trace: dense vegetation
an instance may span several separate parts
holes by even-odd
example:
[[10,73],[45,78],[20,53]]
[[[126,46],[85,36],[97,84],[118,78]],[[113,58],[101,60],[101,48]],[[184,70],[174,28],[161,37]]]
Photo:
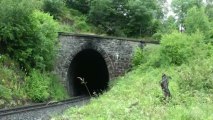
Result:
[[51,73],[57,48],[57,33],[60,27],[57,21],[51,16],[47,13],[42,12],[42,2],[34,0],[0,0],[0,5],[0,59],[0,107],[8,107],[12,106],[21,105],[33,102],[40,102],[50,100],[58,100],[63,99],[67,97],[66,92],[63,87],[59,82],[54,74]]
[[[57,76],[52,73],[54,62],[54,56],[56,55],[58,46],[57,37],[57,32],[67,32],[97,34],[141,38],[151,38],[159,41],[160,45],[155,46],[151,45],[147,45],[143,50],[137,47],[133,60],[133,70],[125,76],[119,78],[110,84],[110,90],[98,98],[94,98],[89,105],[81,108],[72,108],[65,114],[59,118],[86,119],[188,119],[210,119],[213,117],[211,113],[213,109],[212,104],[213,81],[212,76],[213,66],[212,62],[213,58],[213,48],[212,44],[213,36],[213,0],[206,0],[205,3],[200,0],[173,0],[172,4],[172,8],[176,16],[166,16],[168,11],[165,7],[164,0],[0,0],[0,108],[26,104],[33,102],[42,102],[52,100],[59,100],[67,98],[67,94],[63,87],[58,80]],[[159,82],[163,73],[172,77],[169,87],[173,97],[165,101],[160,87]],[[181,33],[177,30],[180,25],[186,29]]]
[[[72,119],[76,120],[81,119],[101,119],[105,120],[118,119],[132,119],[139,120],[147,119],[168,120],[172,119],[183,120],[195,120],[193,119],[202,120],[211,120],[213,116],[211,111],[213,110],[212,102],[213,96],[212,94],[213,90],[213,77],[212,79],[213,71],[213,66],[212,62],[213,58],[213,46],[210,44],[206,44],[204,38],[201,33],[195,33],[191,35],[187,35],[187,34],[175,32],[171,34],[163,36],[160,47],[159,45],[148,45],[141,51],[138,49],[135,56],[135,65],[137,65],[139,60],[140,64],[132,71],[126,74],[125,76],[117,78],[112,84],[110,90],[102,95],[98,98],[93,98],[89,104],[79,108],[72,108],[63,115],[55,119]],[[160,85],[161,77],[163,73],[172,77],[169,81],[169,88],[172,94],[172,98],[165,100]],[[180,40],[180,42],[174,42],[174,40]]]
[[66,98],[67,96],[66,92],[62,86],[58,81],[58,78],[52,73],[54,62],[54,56],[56,56],[58,45],[57,38],[58,32],[89,33],[105,34],[119,36],[126,36],[135,37],[150,36],[156,32],[160,18],[162,17],[160,2],[156,2],[156,0],[146,0],[146,2],[131,0],[132,1],[124,0],[119,1],[113,0],[81,0],[77,1],[73,0],[0,0],[0,69],[0,107],[6,107],[25,104],[32,102],[41,102],[51,100],[58,100]]
[[[71,108],[64,115],[54,118],[57,119],[72,119],[76,120],[81,119],[101,119],[105,120],[118,119],[133,119],[137,120],[146,119],[168,120],[172,119],[183,120],[209,120],[213,118],[212,112],[213,108],[212,104],[213,94],[212,96],[213,88],[213,66],[212,62],[213,58],[213,48],[212,43],[213,35],[212,16],[208,13],[212,13],[212,0],[202,4],[202,1],[192,0],[188,1],[180,0],[173,0],[172,4],[175,14],[180,17],[175,19],[172,16],[165,20],[163,22],[153,37],[160,39],[160,45],[147,45],[144,49],[136,48],[133,63],[134,67],[132,71],[110,83],[110,90],[106,92],[98,98],[93,98],[90,103],[82,107]],[[172,78],[169,82],[169,86],[172,96],[171,98],[165,100],[160,84],[163,72],[164,73]],[[177,31],[179,23],[183,25],[185,29],[183,32]]]

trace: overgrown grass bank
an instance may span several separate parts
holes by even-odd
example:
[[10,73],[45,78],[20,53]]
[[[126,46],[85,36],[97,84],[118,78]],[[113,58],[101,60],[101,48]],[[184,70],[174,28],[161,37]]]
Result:
[[[172,33],[174,34],[164,36],[160,46],[147,46],[140,54],[136,54],[136,58],[141,60],[140,64],[134,70],[119,78],[113,81],[111,89],[98,98],[93,98],[88,105],[78,108],[71,108],[63,115],[54,119],[65,120],[63,119],[82,120],[139,120],[153,119],[160,120],[211,120],[213,117],[212,111],[213,109],[213,93],[212,95],[213,87],[213,66],[212,62],[213,58],[212,50],[212,46],[204,43],[201,34],[197,33],[193,35],[188,35],[177,33]],[[172,96],[171,100],[163,101],[163,95],[160,84],[162,73],[164,73],[172,77],[169,86]],[[181,42],[172,42],[172,39],[176,41],[181,40]],[[181,57],[182,55],[186,55],[185,57]]]
[[8,57],[4,55],[0,55],[0,109],[3,108],[9,108],[11,107],[24,105],[33,103],[34,102],[43,102],[53,100],[60,100],[68,98],[68,95],[64,87],[59,81],[59,80],[56,76],[49,72],[45,72],[41,73],[40,71],[34,69],[28,76],[26,71],[25,73],[24,70],[19,69],[19,67],[18,63]]

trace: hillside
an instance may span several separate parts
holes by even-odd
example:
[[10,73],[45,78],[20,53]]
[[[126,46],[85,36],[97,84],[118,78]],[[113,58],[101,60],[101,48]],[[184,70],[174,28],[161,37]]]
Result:
[[[161,11],[155,1],[147,1],[146,4],[140,1],[136,4],[126,1],[122,1],[118,2],[109,0],[105,0],[101,1],[97,0],[86,1],[60,0],[0,0],[0,77],[0,108],[7,108],[29,104],[37,102],[45,102],[54,100],[60,100],[68,98],[68,95],[66,91],[59,81],[59,78],[52,72],[54,67],[55,58],[59,46],[58,41],[58,32],[84,33],[89,34],[100,34],[116,36],[124,36],[137,37],[146,36],[150,37],[157,30],[155,23],[150,21],[154,20],[157,21],[151,12],[140,12],[147,10],[152,11],[156,10]],[[132,12],[124,15],[125,10],[131,10]],[[139,10],[140,14],[135,14],[137,8]],[[146,16],[147,20],[143,20],[142,16]],[[149,29],[149,32],[144,31]],[[125,5],[125,9],[123,6],[120,5]]]
[[58,32],[89,33],[92,27],[86,23],[86,17],[82,15],[79,11],[67,8],[63,2],[57,1],[44,0],[40,1],[34,0],[25,0],[21,1],[17,0],[1,0],[0,3],[0,62],[0,108],[10,108],[15,106],[19,106],[26,105],[39,102],[43,102],[60,100],[68,98],[68,94],[62,85],[59,81],[58,77],[52,73],[55,56],[57,52],[58,46]]
[[[155,40],[161,43],[159,46],[148,46],[143,51],[137,47],[133,61],[134,68],[130,73],[113,81],[110,85],[110,89],[98,98],[93,98],[92,102],[87,106],[80,108],[73,108],[63,116],[64,118],[89,119],[99,118],[102,119],[147,119],[151,118],[156,119],[173,119],[173,117],[180,119],[208,119],[212,118],[211,111],[213,85],[212,74],[213,68],[212,63],[213,45],[213,1],[209,0],[204,3],[202,1],[192,0],[183,2],[180,0],[173,0],[171,8],[176,16],[165,17],[167,10],[165,0],[20,0],[0,0],[0,108],[7,108],[29,104],[43,102],[63,100],[69,97],[67,91],[59,81],[58,76],[54,74],[53,70],[59,46],[58,41],[58,32],[64,32],[94,34],[98,34],[122,37],[141,38],[149,40]],[[173,77],[170,81],[170,89],[173,97],[166,101],[162,100],[163,95],[160,87],[159,82],[163,73]],[[177,32],[180,25],[182,30]]]
[[[155,46],[151,45],[147,45],[143,51],[136,52],[135,59],[135,63],[139,57],[140,65],[135,67],[132,71],[123,76],[111,81],[110,89],[102,95],[97,98],[93,98],[89,104],[79,108],[70,108],[64,115],[54,118],[61,120],[65,119],[80,120],[78,119],[88,120],[92,119],[109,120],[115,119],[116,120],[124,119],[131,120],[147,120],[145,119],[169,120],[173,119],[178,120],[211,120],[213,117],[212,112],[213,108],[212,104],[213,94],[212,96],[213,86],[213,65],[211,61],[213,60],[213,49],[211,45],[207,45],[202,42],[202,35],[188,35],[177,33],[172,33],[174,34],[164,36],[160,45]],[[169,82],[169,87],[172,97],[165,100],[160,85],[163,73],[173,78]],[[182,54],[178,54],[181,50],[188,57],[183,58]],[[169,59],[177,60],[176,61],[164,62]],[[170,43],[174,39],[181,41]],[[190,46],[188,46],[187,40],[190,41]],[[162,52],[167,49],[167,53]],[[173,49],[168,50],[171,46]],[[179,59],[182,63],[177,62]],[[181,44],[182,48],[178,48]],[[182,57],[178,59],[181,55]]]

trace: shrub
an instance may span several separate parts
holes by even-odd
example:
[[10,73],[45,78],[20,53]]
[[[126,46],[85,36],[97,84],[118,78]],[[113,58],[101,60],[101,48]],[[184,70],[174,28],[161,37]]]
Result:
[[[206,42],[212,43],[211,44],[213,44],[213,27],[212,27],[212,29],[209,30],[209,32],[207,33],[207,35],[206,35]],[[213,25],[212,25],[213,26]]]
[[181,81],[178,81],[179,86],[184,90],[197,90],[201,91],[204,90],[205,92],[209,92],[213,90],[213,82],[212,75],[213,67],[212,63],[213,57],[213,46],[209,44],[203,44],[198,47],[193,49],[196,51],[196,52],[190,61],[190,63],[181,65],[178,71],[179,71],[178,73],[180,77]]
[[158,67],[160,67],[161,64],[160,57],[161,59],[160,52],[161,47],[157,45],[149,45],[149,47],[147,46],[145,50],[145,55],[143,55],[147,57],[145,57],[147,66]]
[[204,33],[205,33],[205,36],[210,29],[210,23],[208,19],[208,17],[205,13],[205,9],[203,8],[192,7],[192,8],[187,11],[186,17],[184,23],[186,27],[186,32],[189,33],[194,33],[198,30],[199,30]]
[[160,57],[160,46],[158,45],[145,45],[147,46],[142,49],[140,48],[139,47],[135,49],[135,50],[132,61],[133,67],[135,67],[139,65],[143,64],[143,66],[147,66],[144,68],[148,67],[147,68],[151,66],[152,67],[160,67],[160,61],[161,63],[160,59],[161,55]]
[[70,8],[75,9],[79,11],[84,14],[87,14],[89,12],[90,8],[90,2],[93,0],[66,0],[66,5]]
[[44,11],[49,13],[50,15],[54,16],[55,19],[60,19],[60,18],[62,15],[65,8],[65,4],[63,0],[44,0],[43,9]]
[[0,108],[3,107],[8,106],[12,106],[16,105],[25,104],[18,101],[21,99],[24,101],[26,97],[26,95],[25,90],[23,86],[24,86],[24,79],[25,75],[23,71],[20,70],[18,65],[15,61],[10,59],[7,55],[0,55]]
[[26,81],[26,91],[28,96],[32,101],[37,102],[42,102],[50,99],[57,100],[62,100],[69,97],[64,87],[59,81],[58,77],[55,75],[48,73],[41,73],[41,72],[37,70],[33,70],[27,78]]
[[188,62],[191,56],[192,57],[197,51],[194,49],[197,48],[203,41],[203,35],[198,32],[194,34],[190,35],[183,34],[175,32],[173,33],[168,35],[164,35],[162,38],[161,45],[161,58],[164,64],[167,64],[180,65],[183,63]]
[[212,76],[213,67],[212,63],[213,57],[205,59],[204,60],[198,59],[195,60],[190,63],[188,67],[188,65],[185,65],[181,66],[179,74],[180,78],[181,81],[178,81],[178,83],[181,89],[186,90],[193,90],[204,91],[208,93],[211,93],[213,90],[213,78],[212,80],[213,74]]
[[[21,0],[1,0],[0,3],[0,27],[0,44],[1,52],[5,52],[12,56],[16,53],[15,52],[25,49],[24,45],[28,36],[27,32],[30,30],[30,24],[29,17],[28,17],[34,9],[34,7],[29,1],[25,0],[19,1]],[[17,48],[15,51],[14,48]]]
[[35,10],[37,6],[37,2],[33,0],[27,1],[29,0],[21,0],[23,1],[15,0],[1,0],[0,3],[0,30],[0,49],[1,47],[0,53],[5,54],[9,54],[9,56],[19,62],[20,65],[30,71],[31,68],[48,69],[50,65],[54,55],[57,35],[57,25],[49,14],[45,14],[41,12]]
[[38,70],[33,70],[27,78],[26,81],[26,85],[27,85],[26,89],[27,93],[31,100],[33,100],[35,102],[42,102],[46,100],[50,97],[50,87],[49,89],[50,83],[50,78],[45,74],[40,73]]
[[64,87],[60,82],[58,77],[55,75],[50,75],[51,82],[50,87],[51,91],[50,94],[52,99],[57,100],[62,100],[68,98],[68,94]]
[[162,33],[158,32],[154,34],[153,33],[152,38],[156,41],[160,41],[162,37]]
[[84,32],[89,32],[90,30],[90,26],[86,23],[87,19],[87,17],[82,15],[83,16],[74,17],[74,21],[75,21],[73,26],[71,27],[75,30],[73,31],[81,32],[79,31]]
[[137,47],[134,52],[132,63],[134,67],[135,67],[141,64],[142,63],[144,58],[145,58],[143,52],[143,50],[141,48]]
[[8,100],[12,99],[12,94],[11,90],[0,84],[0,98],[3,99]]
[[32,42],[34,42],[34,45],[27,49],[31,52],[31,55],[29,59],[31,60],[31,64],[30,62],[31,67],[36,68],[42,70],[50,70],[52,67],[54,58],[56,54],[57,46],[57,36],[58,36],[57,32],[59,27],[57,22],[55,22],[51,16],[49,14],[40,12],[41,11],[35,11],[31,14],[30,19],[32,26],[32,34],[33,38]]

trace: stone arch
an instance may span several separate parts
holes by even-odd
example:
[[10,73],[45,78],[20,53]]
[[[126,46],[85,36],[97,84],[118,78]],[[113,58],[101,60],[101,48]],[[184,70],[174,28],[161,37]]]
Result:
[[67,72],[67,80],[68,90],[71,96],[76,96],[84,94],[88,94],[88,90],[86,88],[77,77],[81,77],[84,78],[90,93],[92,94],[93,92],[100,93],[108,88],[108,83],[112,75],[114,69],[113,68],[113,63],[110,58],[104,50],[97,46],[89,42],[83,45],[77,49],[73,51],[71,55],[70,54],[69,68]]

